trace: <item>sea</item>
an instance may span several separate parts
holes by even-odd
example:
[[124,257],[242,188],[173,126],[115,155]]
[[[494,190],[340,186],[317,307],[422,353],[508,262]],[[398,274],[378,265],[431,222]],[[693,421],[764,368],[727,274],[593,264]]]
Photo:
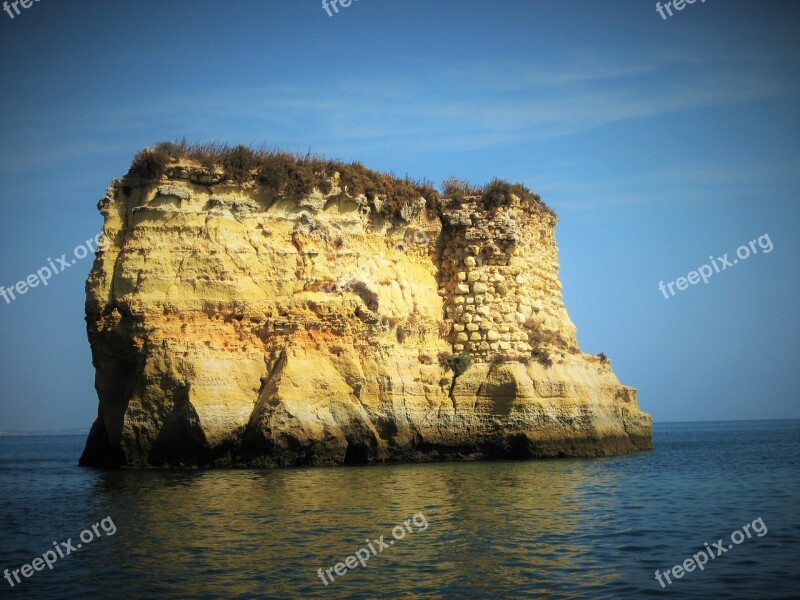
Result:
[[800,420],[655,424],[653,451],[608,458],[413,464],[270,470],[104,471],[77,467],[86,436],[0,436],[0,596],[4,598],[427,598],[800,598]]

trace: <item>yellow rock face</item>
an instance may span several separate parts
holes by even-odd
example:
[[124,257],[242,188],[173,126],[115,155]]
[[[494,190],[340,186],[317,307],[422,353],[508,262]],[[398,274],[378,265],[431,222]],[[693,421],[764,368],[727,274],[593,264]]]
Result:
[[[381,218],[360,198],[349,198],[335,185],[327,196],[318,191],[299,202],[269,196],[248,185],[211,184],[198,166],[182,162],[157,184],[135,185],[116,180],[99,205],[109,246],[98,254],[87,284],[86,314],[101,407],[80,462],[92,466],[273,466],[383,461],[604,455],[637,451],[651,447],[651,418],[638,409],[635,390],[621,385],[605,360],[579,352],[574,329],[561,300],[553,217],[539,208],[516,203],[493,214],[468,203],[437,218],[420,206],[410,206],[394,224]],[[456,377],[451,356],[469,356],[469,367]]]

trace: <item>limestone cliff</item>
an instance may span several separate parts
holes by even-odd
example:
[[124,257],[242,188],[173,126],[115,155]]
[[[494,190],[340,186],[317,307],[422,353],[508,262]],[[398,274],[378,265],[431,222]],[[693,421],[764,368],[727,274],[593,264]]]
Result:
[[489,208],[474,197],[448,203],[438,213],[426,208],[425,198],[404,204],[398,218],[383,218],[376,210],[380,203],[343,189],[338,173],[332,173],[324,192],[316,188],[297,201],[252,183],[226,181],[220,171],[186,160],[174,160],[155,181],[115,180],[99,204],[108,243],[98,254],[87,282],[86,315],[100,405],[80,464],[91,466],[272,466],[418,460],[608,455],[651,447],[651,418],[638,409],[635,390],[620,384],[605,358],[581,353],[560,292],[553,214],[515,196],[507,206]]

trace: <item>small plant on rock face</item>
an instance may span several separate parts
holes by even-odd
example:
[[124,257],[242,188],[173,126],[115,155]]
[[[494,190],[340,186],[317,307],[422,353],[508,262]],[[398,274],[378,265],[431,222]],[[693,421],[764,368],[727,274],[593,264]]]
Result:
[[557,331],[544,329],[529,320],[527,325],[533,327],[529,335],[529,342],[533,348],[531,356],[548,369],[553,364],[548,347],[553,347],[561,349],[567,348],[567,343]]
[[496,354],[490,358],[490,365],[495,366],[509,362],[509,358],[502,354]]
[[146,148],[137,154],[132,162],[128,172],[125,178],[130,178],[141,179],[149,181],[157,181],[164,175],[169,158],[168,154],[162,150]]
[[451,357],[448,361],[448,368],[452,370],[456,378],[461,376],[468,369],[471,364],[471,358],[467,352],[463,352],[458,355]]
[[533,329],[529,335],[529,341],[530,345],[536,348],[547,346],[554,346],[558,348],[567,348],[567,343],[557,331],[542,328],[530,318],[525,325]]
[[609,362],[609,360],[605,353],[601,352],[597,355],[599,359],[600,357],[601,362],[605,364]]

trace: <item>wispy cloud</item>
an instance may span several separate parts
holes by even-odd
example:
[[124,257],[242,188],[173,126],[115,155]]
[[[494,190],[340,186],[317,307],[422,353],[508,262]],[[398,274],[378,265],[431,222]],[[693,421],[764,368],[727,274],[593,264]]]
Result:
[[[189,136],[259,142],[263,140],[285,146],[312,141],[333,152],[344,148],[350,152],[400,148],[451,151],[489,148],[511,143],[539,141],[575,134],[614,123],[654,118],[682,111],[753,102],[799,93],[797,78],[785,76],[796,68],[797,58],[771,55],[760,50],[713,58],[682,52],[613,57],[585,49],[566,56],[552,57],[535,66],[487,61],[417,65],[392,78],[356,76],[343,80],[334,77],[307,85],[274,84],[251,86],[189,89],[155,100],[132,99],[131,104],[117,108],[94,107],[90,114],[85,109],[27,116],[28,124],[0,123],[0,131],[7,140],[23,129],[29,138],[47,137],[49,143],[59,147],[46,158],[50,160],[93,149],[85,138],[121,134],[163,137],[165,132],[178,131]],[[10,148],[20,147],[14,140],[1,146],[5,170],[37,159],[38,151],[9,156]],[[53,139],[49,123],[75,123],[59,128],[61,139]],[[96,145],[95,150],[103,153],[103,145]]]
[[784,200],[779,190],[795,187],[800,181],[800,174],[789,159],[775,163],[753,165],[732,161],[705,162],[701,165],[679,164],[667,169],[648,170],[627,175],[597,178],[588,181],[578,172],[568,170],[559,177],[539,178],[537,190],[560,211],[580,212],[589,211],[604,211],[609,208],[648,204],[656,202],[661,204],[683,202],[702,203],[759,198],[759,202],[765,199]]

